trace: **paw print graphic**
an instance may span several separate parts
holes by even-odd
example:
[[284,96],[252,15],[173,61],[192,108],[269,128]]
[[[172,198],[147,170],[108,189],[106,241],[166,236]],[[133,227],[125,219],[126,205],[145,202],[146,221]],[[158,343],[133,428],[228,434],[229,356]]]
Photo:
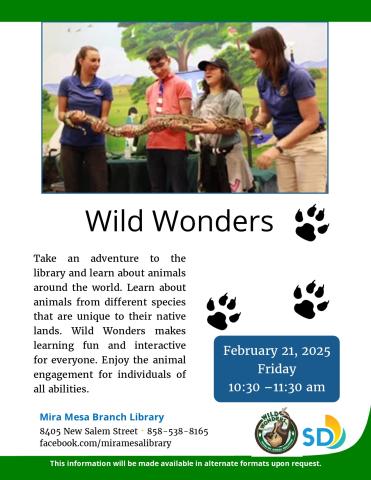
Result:
[[[312,220],[307,221],[301,225],[296,228],[296,234],[303,239],[311,242],[316,239],[316,233],[323,234],[328,230],[329,224],[324,224],[317,226],[317,222],[323,222],[325,214],[324,213],[325,209],[317,211],[316,205],[314,205],[308,209],[306,213]],[[300,209],[299,209],[295,216],[295,221],[301,224],[304,220],[303,214]]]
[[[312,319],[315,317],[316,313],[314,308],[315,306],[316,299],[321,299],[324,294],[324,286],[319,286],[317,289],[315,280],[306,286],[306,292],[311,295],[314,295],[315,299],[312,297],[313,301],[307,300],[306,299],[300,302],[295,304],[294,308],[295,312],[303,317],[308,319]],[[330,301],[324,301],[317,304],[316,307],[318,311],[325,311]],[[295,299],[300,300],[302,299],[302,293],[301,289],[298,285],[294,292]]]
[[[233,323],[237,322],[239,318],[241,313],[232,313],[236,306],[236,298],[228,300],[228,295],[227,293],[218,299],[218,305],[225,308],[230,311],[231,315],[228,316],[228,320]],[[228,327],[227,320],[227,315],[219,311],[217,311],[211,315],[207,316],[207,321],[210,325],[219,330],[224,330]],[[215,312],[215,305],[214,301],[211,297],[207,304],[207,309],[211,312]]]

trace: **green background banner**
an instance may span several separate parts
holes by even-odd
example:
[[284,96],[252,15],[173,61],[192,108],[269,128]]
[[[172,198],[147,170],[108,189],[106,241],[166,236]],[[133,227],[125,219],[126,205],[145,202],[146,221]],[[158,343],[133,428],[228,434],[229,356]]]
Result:
[[62,3],[58,2],[38,3],[21,0],[17,2],[3,2],[0,17],[1,21],[119,21],[132,20],[155,21],[195,20],[200,21],[278,21],[364,21],[371,20],[371,4],[358,0],[354,1],[350,4],[344,3],[338,3],[335,8],[331,2],[323,2],[323,0],[313,0],[309,2],[286,1],[284,2],[269,0],[263,2],[251,3],[241,0],[236,0],[227,8],[221,4],[219,8],[209,3],[190,0],[179,3],[166,1],[154,2],[149,5],[145,2],[125,2],[113,0],[107,3],[77,2],[70,0],[66,0]]
[[[99,456],[91,457],[62,457],[58,456],[50,457],[0,457],[0,472],[3,478],[10,478],[21,479],[33,477],[39,480],[60,479],[98,479],[103,480],[120,479],[141,479],[145,480],[160,479],[166,480],[226,479],[267,479],[271,480],[290,479],[319,479],[342,478],[364,478],[357,475],[369,471],[369,447],[371,443],[371,414],[368,420],[367,426],[360,440],[350,449],[337,453],[326,455],[298,457],[283,457],[279,455],[266,457],[212,457],[180,456],[158,457],[138,456],[128,457],[124,456],[106,457]],[[200,462],[203,466],[148,466],[144,467],[134,466],[128,466],[128,461],[133,462],[188,462]],[[117,462],[121,460],[126,462],[126,466],[59,466],[58,463],[76,462],[112,462]],[[213,462],[223,462],[231,462],[256,462],[256,466],[223,467],[219,466],[206,466]],[[52,466],[51,461],[56,462],[57,466]],[[264,463],[269,465],[258,466]]]

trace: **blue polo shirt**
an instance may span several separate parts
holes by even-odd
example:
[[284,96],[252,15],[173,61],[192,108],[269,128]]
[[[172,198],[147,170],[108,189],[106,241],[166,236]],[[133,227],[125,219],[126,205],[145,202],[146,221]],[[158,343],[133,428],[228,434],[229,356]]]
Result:
[[[67,97],[67,111],[74,110],[83,110],[87,113],[99,117],[101,116],[102,104],[103,100],[113,101],[112,87],[109,83],[95,76],[93,80],[88,86],[84,86],[81,82],[80,77],[76,75],[72,75],[63,79],[59,85],[58,96]],[[86,136],[80,129],[74,129],[65,125],[63,129],[60,141],[62,144],[80,147],[95,145],[104,145],[105,141],[104,134],[97,134],[92,130],[90,124],[81,124],[86,130]]]
[[[297,101],[315,96],[315,84],[308,71],[288,61],[288,68],[280,80],[280,88],[277,89],[267,77],[262,72],[258,78],[257,85],[260,98],[266,102],[273,119],[273,133],[279,139],[284,137],[303,121],[299,111]],[[319,124],[324,125],[324,120],[321,113],[319,115]]]

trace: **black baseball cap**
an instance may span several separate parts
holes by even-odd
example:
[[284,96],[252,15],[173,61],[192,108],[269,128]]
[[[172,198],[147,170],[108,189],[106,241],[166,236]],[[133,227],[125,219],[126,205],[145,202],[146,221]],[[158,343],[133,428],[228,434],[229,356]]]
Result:
[[227,62],[224,59],[220,58],[215,58],[214,60],[206,61],[207,60],[201,61],[198,65],[198,69],[203,71],[206,69],[207,65],[212,65],[222,69],[226,71],[229,71],[229,66]]

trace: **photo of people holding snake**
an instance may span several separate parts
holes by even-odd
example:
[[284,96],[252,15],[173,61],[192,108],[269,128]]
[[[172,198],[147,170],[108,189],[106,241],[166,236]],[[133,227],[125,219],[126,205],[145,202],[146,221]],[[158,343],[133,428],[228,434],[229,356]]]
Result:
[[[42,192],[182,193],[224,193],[327,192],[327,25],[322,23],[209,23],[198,22],[158,23],[133,22],[103,23],[59,23],[43,25],[43,138]],[[75,61],[74,73],[68,76],[66,65]],[[129,111],[136,112],[129,122],[124,121]],[[101,54],[105,61],[100,65]]]

